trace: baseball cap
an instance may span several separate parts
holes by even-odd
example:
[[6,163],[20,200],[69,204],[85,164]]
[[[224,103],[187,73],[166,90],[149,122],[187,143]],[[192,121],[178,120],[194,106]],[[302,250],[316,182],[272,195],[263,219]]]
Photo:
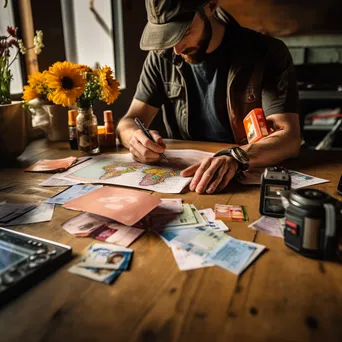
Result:
[[198,9],[209,3],[210,0],[145,0],[148,21],[143,32],[140,42],[140,48],[143,50],[154,50],[171,48],[176,45],[181,41],[190,25]]

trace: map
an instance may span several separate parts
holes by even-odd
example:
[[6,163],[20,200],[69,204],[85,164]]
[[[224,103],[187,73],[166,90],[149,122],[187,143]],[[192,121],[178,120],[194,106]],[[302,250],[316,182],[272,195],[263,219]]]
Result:
[[211,153],[194,150],[168,150],[166,156],[170,162],[166,163],[163,161],[156,165],[144,164],[134,161],[130,153],[122,154],[110,154],[97,156],[83,163],[78,165],[63,173],[55,176],[56,178],[75,181],[82,183],[96,183],[118,185],[145,189],[165,193],[180,193],[184,187],[190,183],[192,177],[181,177],[180,173],[184,168],[205,158],[213,155]]

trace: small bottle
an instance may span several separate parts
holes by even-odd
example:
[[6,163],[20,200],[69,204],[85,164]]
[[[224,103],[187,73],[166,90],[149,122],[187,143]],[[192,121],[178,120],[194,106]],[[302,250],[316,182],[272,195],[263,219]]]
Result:
[[111,110],[108,110],[104,111],[105,140],[106,146],[113,147],[117,146],[116,145],[116,135],[114,127],[113,116],[112,112]]
[[78,115],[76,119],[77,136],[78,146],[78,150],[91,155],[100,153],[98,134],[97,125],[97,119],[93,112],[93,108],[91,107],[89,108],[78,108]]
[[101,146],[104,147],[105,145],[105,127],[103,126],[98,125],[98,133],[100,148]]
[[78,150],[77,136],[76,123],[76,118],[78,114],[77,110],[69,110],[68,113],[68,124],[69,136],[69,140],[70,148],[73,150]]

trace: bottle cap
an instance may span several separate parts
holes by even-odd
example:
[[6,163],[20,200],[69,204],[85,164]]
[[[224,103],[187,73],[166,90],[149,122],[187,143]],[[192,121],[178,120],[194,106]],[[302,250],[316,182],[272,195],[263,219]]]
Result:
[[107,122],[112,122],[113,120],[113,115],[111,110],[108,110],[104,111],[104,121]]
[[76,124],[76,118],[78,114],[77,110],[69,110],[68,113],[68,125],[71,126],[75,126]]

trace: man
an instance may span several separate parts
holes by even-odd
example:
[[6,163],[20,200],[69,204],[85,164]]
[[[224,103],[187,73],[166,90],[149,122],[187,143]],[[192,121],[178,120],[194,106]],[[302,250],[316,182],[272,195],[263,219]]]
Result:
[[[118,124],[118,135],[123,145],[129,149],[135,160],[146,163],[157,162],[166,147],[157,131],[150,131],[154,142],[147,138],[134,122],[136,116],[148,127],[161,107],[163,111],[163,118],[169,138],[234,143],[241,146],[222,151],[182,171],[181,176],[193,176],[190,186],[191,191],[211,193],[223,190],[236,173],[255,167],[263,167],[276,164],[287,158],[297,156],[300,146],[300,131],[297,105],[298,95],[293,64],[287,47],[279,40],[242,27],[225,11],[217,5],[217,0],[146,0],[148,22],[141,38],[140,47],[144,50],[151,50],[146,58],[134,98],[128,111]],[[247,144],[246,134],[243,126],[243,119],[253,108],[262,107],[272,132],[269,136],[253,144]]]

